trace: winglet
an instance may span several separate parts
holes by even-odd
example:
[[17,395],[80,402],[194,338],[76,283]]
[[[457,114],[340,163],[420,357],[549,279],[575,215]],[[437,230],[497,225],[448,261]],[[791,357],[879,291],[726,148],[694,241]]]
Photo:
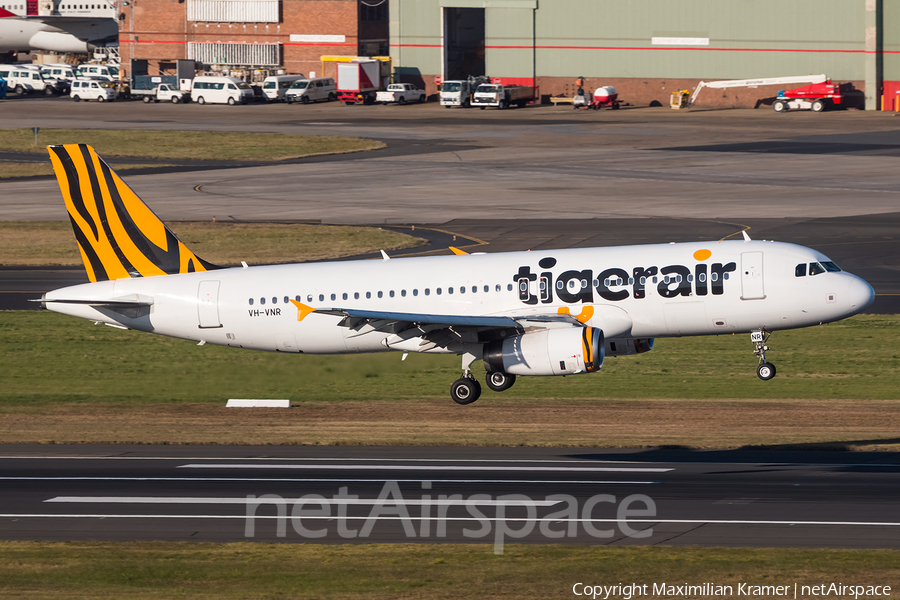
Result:
[[468,255],[469,253],[462,250],[458,248],[451,246],[448,248],[456,255]]
[[743,236],[744,241],[752,241],[746,230],[742,230],[741,232]]
[[316,311],[316,309],[292,299],[289,301],[296,306],[298,310],[298,321],[303,321],[304,318],[311,313]]

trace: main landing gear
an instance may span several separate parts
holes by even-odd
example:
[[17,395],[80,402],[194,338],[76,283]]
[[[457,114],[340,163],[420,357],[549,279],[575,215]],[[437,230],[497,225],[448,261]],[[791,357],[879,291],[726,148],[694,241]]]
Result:
[[765,344],[771,334],[764,329],[751,332],[751,341],[755,347],[754,352],[757,356],[759,360],[759,364],[757,370],[757,375],[762,381],[767,381],[776,376],[776,369],[775,365],[766,361],[765,353],[770,348]]
[[[451,398],[460,405],[466,405],[474,402],[481,396],[481,386],[471,373],[471,364],[477,359],[474,355],[466,353],[462,355],[463,376],[451,385]],[[486,383],[489,389],[496,392],[502,392],[512,387],[516,379],[515,375],[499,372],[488,372],[486,376]]]

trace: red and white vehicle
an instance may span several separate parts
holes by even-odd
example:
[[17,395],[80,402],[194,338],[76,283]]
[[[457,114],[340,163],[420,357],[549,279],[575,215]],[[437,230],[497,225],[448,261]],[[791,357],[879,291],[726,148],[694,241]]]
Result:
[[382,62],[374,59],[362,59],[348,62],[337,63],[337,89],[338,99],[348,105],[357,103],[372,104],[376,101],[376,93],[384,89],[383,80],[381,75],[382,67]]
[[616,89],[612,86],[603,86],[596,89],[593,94],[593,99],[589,107],[595,110],[608,106],[615,110],[619,109],[618,94]]
[[832,83],[830,79],[822,83],[817,83],[787,91],[780,91],[772,106],[774,111],[780,113],[790,110],[811,110],[815,112],[822,112],[832,106],[842,104],[842,98],[840,86]]

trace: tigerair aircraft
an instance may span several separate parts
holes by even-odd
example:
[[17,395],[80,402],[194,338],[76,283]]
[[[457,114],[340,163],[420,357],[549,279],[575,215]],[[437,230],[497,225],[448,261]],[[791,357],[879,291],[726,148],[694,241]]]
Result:
[[820,252],[797,245],[749,239],[683,243],[558,250],[400,258],[376,260],[222,268],[194,255],[88,145],[49,146],[50,155],[90,283],[57,289],[38,300],[50,310],[117,327],[238,348],[301,354],[342,354],[389,351],[456,354],[462,357],[462,377],[451,384],[451,399],[462,405],[478,400],[482,388],[469,369],[478,360],[483,361],[488,388],[499,393],[510,388],[518,376],[562,376],[600,372],[605,356],[633,355],[652,350],[656,338],[748,333],[758,358],[757,377],[769,381],[777,371],[766,358],[767,342],[772,331],[804,327],[843,319],[863,311],[875,298],[869,283],[844,271]]

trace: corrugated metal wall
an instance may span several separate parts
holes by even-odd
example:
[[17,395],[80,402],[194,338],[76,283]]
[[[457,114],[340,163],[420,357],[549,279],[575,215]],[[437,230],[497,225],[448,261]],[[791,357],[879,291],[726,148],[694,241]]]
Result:
[[[520,8],[528,3],[496,0],[391,0],[391,47],[396,66],[417,68],[423,73],[441,73],[442,7],[485,7],[486,22],[486,57],[488,73],[504,76],[531,76],[535,68],[538,76],[726,79],[821,73],[843,80],[865,79],[865,4],[876,0],[582,0],[540,0],[538,9]],[[652,38],[708,38],[708,45],[652,44]],[[891,25],[893,33],[886,31],[897,44],[897,25]],[[900,58],[891,57],[891,69],[900,67]],[[892,6],[886,17],[898,11]]]
[[246,23],[266,22],[275,23],[279,22],[280,6],[280,0],[188,0],[187,7],[187,21]]
[[219,64],[234,66],[279,66],[280,44],[271,44],[243,43],[233,44],[189,42],[187,46],[188,58],[207,65]]

